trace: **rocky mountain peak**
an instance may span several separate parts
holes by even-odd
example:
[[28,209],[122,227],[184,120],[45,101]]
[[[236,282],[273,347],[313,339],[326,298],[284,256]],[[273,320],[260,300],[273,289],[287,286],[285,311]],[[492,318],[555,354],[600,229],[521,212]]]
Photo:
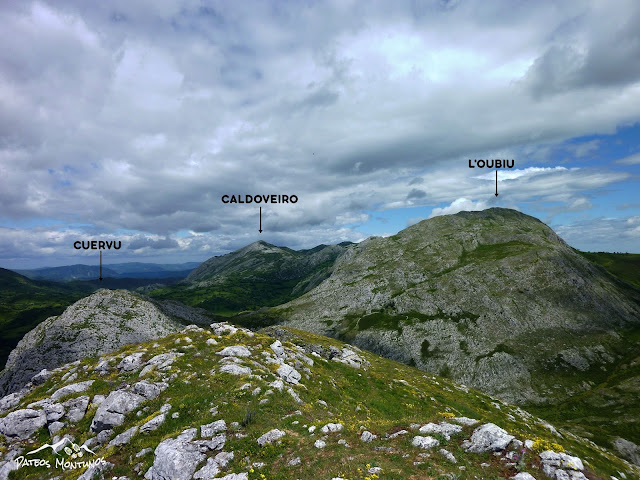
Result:
[[5,394],[19,390],[37,373],[44,368],[51,369],[63,364],[83,358],[113,351],[127,344],[143,342],[169,334],[182,328],[175,315],[167,314],[156,304],[140,296],[125,290],[113,290],[101,289],[69,306],[61,315],[49,318],[25,335],[9,356],[5,369],[0,376],[0,389]]
[[579,374],[567,381],[567,372],[581,369],[614,369],[617,360],[634,351],[635,343],[624,340],[616,330],[640,328],[640,291],[619,281],[575,252],[546,225],[534,218],[513,210],[497,208],[478,212],[466,212],[424,220],[388,238],[373,238],[354,247],[338,259],[329,278],[301,297],[272,310],[271,315],[294,327],[337,337],[392,358],[482,389],[507,400],[527,404],[562,400],[586,388]]

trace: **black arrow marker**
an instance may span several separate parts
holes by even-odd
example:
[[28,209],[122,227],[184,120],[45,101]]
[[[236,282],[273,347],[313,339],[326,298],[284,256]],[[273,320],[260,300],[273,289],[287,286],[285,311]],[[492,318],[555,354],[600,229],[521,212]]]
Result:
[[263,230],[262,229],[262,210],[260,206],[260,222],[259,231],[261,234]]
[[100,251],[100,267],[99,280],[101,281],[103,280],[102,273],[102,251]]
[[497,197],[499,195],[498,192],[498,170],[496,170],[496,189],[495,196]]

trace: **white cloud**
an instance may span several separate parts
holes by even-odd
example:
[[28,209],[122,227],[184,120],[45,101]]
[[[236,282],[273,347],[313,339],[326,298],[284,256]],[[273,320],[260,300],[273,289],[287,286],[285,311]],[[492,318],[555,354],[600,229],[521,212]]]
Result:
[[[499,2],[421,3],[315,2],[311,5],[264,2],[202,4],[196,1],[79,3],[62,1],[12,2],[0,10],[0,99],[0,170],[3,225],[22,229],[26,239],[34,230],[22,225],[47,219],[109,234],[124,229],[150,238],[173,239],[179,230],[199,232],[174,246],[174,253],[217,252],[254,238],[257,214],[255,207],[222,205],[221,194],[294,193],[300,196],[299,204],[264,208],[264,219],[274,239],[296,247],[360,237],[346,226],[368,220],[368,212],[381,209],[449,205],[436,211],[453,211],[460,200],[467,199],[464,208],[558,202],[566,212],[598,206],[600,190],[631,178],[627,171],[548,164],[551,150],[568,138],[614,132],[618,126],[638,121],[640,75],[629,60],[636,58],[633,23],[640,13],[638,2],[620,2],[617,8],[602,9],[596,2],[528,3]],[[467,158],[516,158],[517,170],[499,172],[500,197],[493,198],[493,172],[476,177],[465,163]],[[587,62],[573,65],[565,79],[556,64],[564,57]],[[592,155],[598,143],[592,140],[574,148],[574,155]],[[617,41],[619,45],[609,58],[602,54]],[[633,155],[619,165],[637,165]],[[0,261],[20,255],[6,251]],[[35,255],[42,247],[28,241]],[[566,45],[580,45],[577,51],[566,51]]]
[[636,154],[631,155],[618,160],[615,162],[617,163],[625,165],[636,165],[640,164],[640,153],[636,153]]
[[475,202],[466,198],[458,198],[449,205],[445,207],[439,208],[434,208],[431,213],[429,217],[430,218],[437,216],[454,214],[463,211],[479,211],[488,208],[487,202],[483,201],[477,201]]

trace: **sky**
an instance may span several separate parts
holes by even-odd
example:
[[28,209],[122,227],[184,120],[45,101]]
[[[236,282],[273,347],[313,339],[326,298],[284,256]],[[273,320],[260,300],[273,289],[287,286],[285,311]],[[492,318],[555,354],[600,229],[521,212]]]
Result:
[[[119,240],[122,248],[103,252],[105,263],[202,261],[260,240],[296,249],[393,234],[421,220],[440,215],[499,206],[516,209],[543,220],[573,247],[586,251],[640,252],[640,2],[635,0],[587,1],[460,0],[356,1],[265,1],[219,2],[154,0],[95,2],[58,0],[1,2],[0,9],[0,237],[0,268],[28,268],[97,262],[98,252],[73,249],[76,240]],[[224,195],[297,195],[297,204],[262,204],[262,234],[258,205],[223,204]],[[469,159],[514,159],[514,168],[499,170],[496,195],[495,169],[469,169]]]

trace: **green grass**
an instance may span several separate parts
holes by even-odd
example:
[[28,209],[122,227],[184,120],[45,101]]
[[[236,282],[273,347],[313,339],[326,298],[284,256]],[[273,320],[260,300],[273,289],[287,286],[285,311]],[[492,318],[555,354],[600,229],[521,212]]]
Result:
[[611,274],[637,287],[640,287],[640,254],[622,253],[594,252],[583,252],[576,250],[575,251],[590,261],[603,267]]

